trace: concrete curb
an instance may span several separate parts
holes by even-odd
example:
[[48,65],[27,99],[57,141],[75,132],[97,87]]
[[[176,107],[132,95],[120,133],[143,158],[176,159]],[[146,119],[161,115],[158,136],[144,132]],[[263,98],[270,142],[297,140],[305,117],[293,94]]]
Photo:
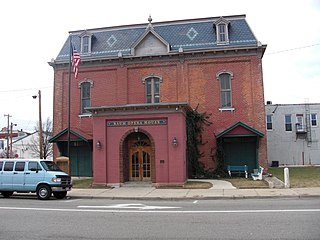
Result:
[[129,200],[165,200],[170,201],[193,200],[212,200],[235,199],[256,199],[279,198],[288,198],[292,199],[309,198],[320,198],[320,188],[311,188],[289,189],[221,189],[217,190],[207,189],[166,189],[144,188],[115,188],[113,189],[74,189],[68,192],[68,198],[79,199],[79,198],[92,199]]

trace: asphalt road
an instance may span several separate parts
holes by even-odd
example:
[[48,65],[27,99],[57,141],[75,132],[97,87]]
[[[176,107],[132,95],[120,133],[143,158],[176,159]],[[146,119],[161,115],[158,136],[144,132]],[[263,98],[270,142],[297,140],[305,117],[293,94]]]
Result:
[[144,201],[93,199],[78,199],[41,201],[29,196],[15,196],[9,199],[0,198],[0,239],[42,239],[140,239],[320,239],[320,198],[294,199],[250,199],[228,200]]

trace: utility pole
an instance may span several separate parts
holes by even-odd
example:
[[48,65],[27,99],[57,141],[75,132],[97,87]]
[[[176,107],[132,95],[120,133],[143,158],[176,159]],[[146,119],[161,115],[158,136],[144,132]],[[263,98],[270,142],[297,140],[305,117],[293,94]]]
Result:
[[10,130],[10,158],[13,158],[12,145],[12,136],[13,126],[17,126],[17,124],[13,124],[11,121]]
[[38,90],[38,96],[36,95],[32,96],[34,100],[35,99],[38,97],[39,101],[39,145],[40,159],[43,159],[43,135],[42,126],[41,109],[41,90]]
[[11,115],[7,114],[5,114],[4,117],[7,117],[7,150],[6,155],[8,159],[9,157],[9,134],[10,136],[9,129],[9,121],[10,117],[13,117]]

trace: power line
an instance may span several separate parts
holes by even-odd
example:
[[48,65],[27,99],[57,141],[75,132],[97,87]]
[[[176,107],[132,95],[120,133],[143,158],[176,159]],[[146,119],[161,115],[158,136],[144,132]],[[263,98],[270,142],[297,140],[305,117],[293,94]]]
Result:
[[1,90],[0,93],[10,92],[14,92],[27,91],[32,91],[42,89],[48,88],[52,88],[54,86],[45,86],[47,87],[34,88],[24,89],[20,89],[6,90]]
[[274,52],[268,53],[264,54],[266,55],[269,55],[281,53],[286,52],[298,50],[306,48],[314,47],[320,45],[320,43],[317,43],[315,44],[304,46],[299,47],[290,49],[282,50]]

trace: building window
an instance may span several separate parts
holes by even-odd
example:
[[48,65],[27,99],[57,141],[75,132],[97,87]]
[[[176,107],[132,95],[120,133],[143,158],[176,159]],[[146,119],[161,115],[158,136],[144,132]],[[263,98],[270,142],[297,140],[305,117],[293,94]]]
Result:
[[217,44],[228,44],[229,42],[228,33],[229,21],[221,17],[215,22],[216,29],[216,33],[217,39],[216,38]]
[[218,29],[218,42],[226,42],[226,25],[224,24],[219,24],[218,27],[219,31]]
[[84,108],[89,107],[91,106],[91,86],[90,82],[83,82],[81,85],[81,114],[86,114],[90,113],[89,111]]
[[80,34],[81,42],[81,54],[87,55],[85,54],[91,54],[91,52],[92,38],[93,34],[87,31],[84,31],[84,32]]
[[292,131],[292,122],[291,115],[287,114],[289,115],[285,115],[285,131]]
[[88,53],[89,51],[89,36],[84,36],[82,40],[82,53]]
[[272,115],[267,115],[266,120],[267,130],[272,130],[273,129],[272,122]]
[[315,127],[316,125],[317,127],[317,114],[311,114],[311,120],[310,118],[311,122],[311,126]]
[[146,103],[160,103],[160,83],[162,82],[162,78],[157,76],[152,76],[150,77],[146,77],[143,81],[143,82],[145,85]]
[[303,114],[296,114],[296,130],[299,132],[304,130]]
[[232,107],[232,100],[231,81],[232,77],[233,79],[233,74],[230,72],[222,71],[217,74],[217,79],[219,80],[220,86],[220,108],[223,109],[231,109]]

